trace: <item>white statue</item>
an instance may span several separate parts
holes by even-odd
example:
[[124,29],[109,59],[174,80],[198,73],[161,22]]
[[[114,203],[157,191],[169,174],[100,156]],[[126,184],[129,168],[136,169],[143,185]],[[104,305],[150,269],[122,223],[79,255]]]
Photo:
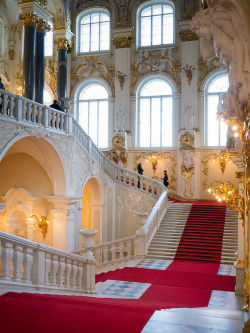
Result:
[[237,115],[240,120],[243,115],[242,111],[250,98],[250,19],[250,1],[242,0],[227,0],[225,5],[225,0],[208,0],[208,8],[197,13],[191,25],[192,30],[200,37],[200,46],[203,57],[208,60],[217,56],[225,63],[229,70],[229,89],[224,100],[227,110],[227,116]]
[[119,107],[119,108],[116,113],[116,131],[119,131],[124,132],[125,128],[125,122],[128,117],[128,113],[127,111],[121,103]]
[[185,129],[188,130],[193,130],[194,124],[194,115],[193,108],[191,104],[188,104],[185,109],[183,113],[184,113],[185,125]]

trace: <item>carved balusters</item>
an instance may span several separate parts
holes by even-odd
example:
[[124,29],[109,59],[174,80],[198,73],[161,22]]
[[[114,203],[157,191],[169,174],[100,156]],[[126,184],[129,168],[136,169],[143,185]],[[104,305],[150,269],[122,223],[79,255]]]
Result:
[[132,256],[132,240],[128,240],[126,243],[127,254],[127,258],[131,258]]
[[9,115],[8,113],[9,117],[13,118],[14,117],[13,113],[15,104],[15,96],[9,96],[9,105],[8,103]]
[[7,116],[8,114],[8,95],[4,94],[3,96],[2,105],[2,111],[3,115]]
[[57,271],[58,269],[58,256],[56,255],[52,255],[52,261],[51,270],[51,274],[50,281],[53,286],[56,286]]
[[55,117],[55,125],[56,129],[59,129],[59,124],[60,116],[58,112],[56,112]]
[[116,259],[116,246],[117,245],[113,244],[112,243],[110,251],[111,253],[111,261],[115,261]]
[[97,261],[98,264],[101,264],[102,262],[102,255],[101,248],[99,247],[95,249],[94,252],[94,256]]
[[25,100],[23,100],[22,111],[22,118],[23,120],[27,120],[27,101]]
[[31,119],[33,123],[36,123],[37,121],[37,105],[34,104],[32,110],[32,119]]
[[70,280],[72,289],[73,288],[75,288],[77,284],[76,282],[77,270],[78,272],[77,262],[76,260],[72,260],[72,265],[71,276]]
[[31,103],[26,103],[28,104],[27,107],[27,121],[31,122],[32,111],[32,107],[33,108]]
[[16,281],[20,281],[21,279],[21,267],[23,263],[23,247],[21,246],[16,245],[14,248],[13,261],[14,272],[13,273],[13,279]]
[[42,119],[43,111],[45,111],[42,106],[38,106],[37,109],[37,122],[38,124],[42,124]]
[[119,247],[119,259],[123,259],[124,257],[124,243],[122,242],[120,242],[119,245],[118,249]]
[[50,272],[51,266],[51,258],[52,256],[48,253],[46,253],[45,256],[45,284],[48,285],[50,284],[51,270]]
[[106,245],[103,249],[103,262],[104,264],[108,262],[108,248]]
[[56,112],[55,111],[51,111],[51,127],[54,128],[55,128],[56,116]]
[[71,259],[67,258],[66,261],[65,279],[65,285],[66,287],[70,287],[70,283],[71,271]]
[[61,287],[65,286],[64,285],[64,274],[66,265],[65,264],[65,258],[63,257],[59,257],[59,263],[58,268],[56,281],[58,286]]
[[24,282],[29,283],[31,282],[31,273],[33,261],[33,249],[29,248],[24,248],[24,254],[23,269],[24,267],[23,278]]
[[77,281],[77,285],[78,289],[83,289],[83,273],[84,267],[83,269],[83,264],[82,262],[78,262],[77,280],[75,281]]
[[61,114],[60,115],[60,121],[59,119],[60,123],[60,130],[64,130],[65,115]]
[[11,278],[11,265],[13,257],[13,253],[12,244],[7,242],[3,242],[2,245],[2,275],[1,279],[8,280],[12,279]]

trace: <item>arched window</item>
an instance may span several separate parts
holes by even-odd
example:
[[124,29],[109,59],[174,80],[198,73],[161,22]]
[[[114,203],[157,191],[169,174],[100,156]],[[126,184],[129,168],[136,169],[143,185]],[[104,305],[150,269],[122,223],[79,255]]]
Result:
[[154,78],[144,84],[139,90],[137,97],[137,146],[146,148],[161,147],[167,147],[172,146],[172,119],[173,97],[173,93],[172,88],[168,82],[161,78]]
[[164,2],[155,3],[155,1],[150,1],[145,4],[139,7],[137,14],[137,23],[138,43],[138,47],[153,47],[165,45],[174,43],[174,9],[172,4]]
[[221,120],[217,120],[217,109],[220,98],[224,95],[227,90],[229,85],[228,82],[228,74],[218,74],[212,78],[208,83],[205,89],[205,117],[206,139],[206,146],[225,146],[226,144],[227,125]]
[[83,12],[77,19],[78,33],[78,53],[86,53],[93,52],[108,51],[110,48],[110,16],[108,12],[104,9],[92,9]]
[[92,82],[84,86],[80,92],[77,103],[78,105],[78,117],[79,123],[87,134],[88,134],[96,145],[101,148],[108,148],[108,93],[105,87],[101,84],[96,82]]
[[45,39],[45,56],[48,57],[52,56],[53,54],[53,25],[50,21],[49,24],[51,28],[52,29],[48,32],[46,32]]

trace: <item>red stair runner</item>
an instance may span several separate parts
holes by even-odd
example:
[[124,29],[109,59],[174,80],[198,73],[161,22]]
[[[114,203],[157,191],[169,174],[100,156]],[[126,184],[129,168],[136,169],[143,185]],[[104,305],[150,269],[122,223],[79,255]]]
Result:
[[224,206],[214,205],[205,203],[203,206],[201,202],[192,205],[187,222],[182,235],[175,257],[175,260],[187,260],[208,262],[215,263],[220,263],[223,238],[224,227],[226,207]]

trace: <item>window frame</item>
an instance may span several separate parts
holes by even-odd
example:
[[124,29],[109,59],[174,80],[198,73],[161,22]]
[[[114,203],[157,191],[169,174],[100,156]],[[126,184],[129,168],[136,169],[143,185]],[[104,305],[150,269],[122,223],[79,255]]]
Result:
[[[137,89],[136,98],[136,139],[135,141],[136,145],[135,145],[137,149],[146,149],[150,150],[155,149],[163,149],[170,148],[170,149],[174,147],[174,94],[175,96],[174,88],[172,83],[168,78],[157,75],[154,75],[149,77],[142,81]],[[146,99],[147,98],[151,99],[150,100],[150,145],[149,147],[141,146],[140,143],[140,102],[142,99]],[[165,146],[162,145],[162,99],[164,98],[168,98],[171,97],[172,99],[172,126],[171,145]],[[160,98],[161,109],[160,112],[160,146],[152,146],[152,99],[155,98]],[[145,85],[151,81],[157,80],[158,79],[165,81],[170,87],[172,91],[172,94],[148,96],[140,96],[142,90]]]
[[[204,139],[205,147],[210,149],[217,148],[226,148],[226,143],[225,145],[221,145],[221,127],[219,123],[218,130],[219,145],[208,145],[208,96],[218,96],[218,100],[220,101],[220,98],[228,91],[222,92],[208,92],[209,87],[212,82],[217,79],[224,76],[228,76],[228,72],[224,71],[219,71],[221,72],[215,72],[207,81],[204,88],[204,113],[205,115],[204,120],[205,136],[204,134],[205,141]],[[221,120],[216,120],[219,121],[223,121]]]
[[[155,2],[154,0],[151,0],[144,3],[140,6],[139,7],[136,14],[136,46],[137,50],[155,49],[168,48],[174,47],[175,43],[175,8],[174,4],[170,1],[159,1]],[[154,5],[166,5],[172,7],[173,11],[173,42],[168,44],[162,44],[152,45],[152,31],[153,33],[152,24],[152,14],[151,17],[151,45],[143,46],[141,44],[141,13],[144,9]],[[163,14],[161,14],[161,27],[163,26],[163,22],[162,18]],[[161,29],[161,40],[163,40],[163,32],[162,34],[163,29]]]
[[[88,114],[89,112],[89,102],[96,102],[98,103],[98,107],[97,128],[97,142],[96,144],[99,149],[105,149],[109,148],[109,139],[110,131],[109,127],[110,113],[110,92],[108,88],[102,81],[94,79],[90,79],[86,81],[85,81],[79,86],[75,95],[76,107],[76,117],[77,121],[81,127],[82,127],[79,121],[79,114],[80,116],[79,107],[81,102],[88,102]],[[99,147],[98,143],[99,139],[99,102],[102,101],[106,101],[107,103],[108,110],[107,111],[107,146],[105,147]],[[80,96],[82,92],[87,86],[92,85],[92,84],[96,84],[101,86],[106,90],[107,94],[107,98],[103,99],[104,98],[98,99],[91,99],[85,100],[81,99],[80,101]],[[88,118],[88,134],[86,131],[86,134],[90,136],[91,139],[94,143],[94,141],[89,134],[89,116]]]
[[[49,21],[48,24],[50,25],[51,29],[50,31],[45,33],[44,42],[44,54],[45,58],[52,58],[53,56],[53,48],[54,34],[53,32],[54,26],[52,21]],[[53,34],[52,35],[52,40],[51,51],[51,55],[46,55],[46,35],[49,33]]]
[[[105,8],[93,7],[93,8],[85,10],[82,11],[78,16],[76,20],[76,55],[81,56],[91,54],[109,54],[111,49],[110,36],[111,38],[111,16],[109,11]],[[80,49],[81,41],[80,43],[81,37],[81,23],[82,19],[86,16],[94,13],[104,13],[108,15],[109,17],[109,49],[105,50],[100,50],[92,51],[90,50],[86,52],[81,52]],[[99,47],[100,45],[100,28],[99,30]],[[91,37],[91,30],[90,28],[90,37]],[[91,38],[90,39],[89,42],[91,45]],[[99,28],[100,26],[100,20],[99,23]],[[91,22],[90,25],[91,27]]]

